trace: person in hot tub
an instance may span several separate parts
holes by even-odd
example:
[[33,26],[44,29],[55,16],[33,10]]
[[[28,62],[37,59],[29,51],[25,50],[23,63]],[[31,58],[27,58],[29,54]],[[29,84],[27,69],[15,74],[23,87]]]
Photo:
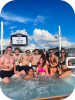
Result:
[[42,57],[40,57],[39,61],[37,67],[38,65],[38,74],[41,75],[45,75],[45,73],[48,77],[49,76],[47,64],[46,66],[46,59]]
[[[59,78],[65,77],[71,75],[72,71],[71,72],[71,68],[67,68],[67,66],[65,64],[66,54],[64,49],[62,49],[61,52],[61,57],[59,59],[59,64],[61,65],[61,69],[59,68],[58,67],[58,72],[60,69],[61,72],[59,76]],[[69,66],[72,66],[71,60],[69,58],[68,62]]]
[[27,50],[25,55],[24,53],[21,58],[22,64],[22,68],[27,74],[27,71],[29,67],[29,63],[31,59],[30,50]]
[[32,58],[32,63],[31,67],[35,70],[37,68],[37,64],[39,60],[39,59],[41,56],[39,54],[39,50],[37,49],[35,49],[35,54],[33,54],[31,58]]
[[38,78],[37,73],[35,73],[32,67],[29,67],[27,71],[27,75],[23,77],[23,80],[27,79],[31,79],[35,77],[36,78]]
[[9,77],[18,78],[21,76],[17,73],[16,68],[14,57],[11,55],[12,51],[12,47],[8,46],[6,50],[8,51],[6,51],[7,53],[1,56],[0,61],[0,65],[1,71],[0,72],[0,76],[2,79],[4,83],[9,83]]

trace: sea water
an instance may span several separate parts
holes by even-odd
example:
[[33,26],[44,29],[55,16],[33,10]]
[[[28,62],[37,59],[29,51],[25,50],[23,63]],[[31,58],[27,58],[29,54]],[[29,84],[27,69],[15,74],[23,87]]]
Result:
[[40,76],[39,74],[38,79],[34,78],[34,79],[27,80],[23,80],[22,77],[18,79],[10,79],[10,83],[6,84],[1,81],[0,83],[1,87],[2,90],[5,95],[10,98],[16,100],[25,100],[30,99],[41,98],[55,96],[62,95],[71,94],[73,92],[75,83],[75,77],[70,76],[60,79],[57,78],[57,76],[49,76],[51,77],[44,76]]

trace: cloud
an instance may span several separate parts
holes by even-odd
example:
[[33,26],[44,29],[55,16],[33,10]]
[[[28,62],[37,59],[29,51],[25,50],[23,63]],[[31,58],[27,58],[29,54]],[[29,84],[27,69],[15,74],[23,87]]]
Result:
[[8,29],[13,29],[17,27],[18,26],[12,26]]
[[[14,32],[13,31],[9,34],[13,34],[20,33],[24,34],[28,36],[28,46],[35,47],[35,48],[44,49],[44,48],[47,49],[57,47],[59,46],[59,40],[54,38],[54,35],[53,35],[46,30],[36,29],[38,28],[34,29],[33,34],[31,37],[28,33],[27,33],[25,29],[21,30],[16,30],[18,31]],[[75,47],[75,43],[73,42],[68,41],[66,37],[61,37],[61,46],[65,48],[71,48]],[[10,39],[3,39],[3,44],[5,49],[9,44],[10,42]],[[22,50],[25,50],[25,47],[21,47]],[[1,44],[1,39],[0,41],[0,46]]]
[[[51,48],[58,47],[59,45],[59,39],[55,39],[54,36],[55,35],[53,35],[46,30],[36,29],[38,28],[34,29],[33,34],[34,35],[30,37],[38,44],[39,48],[48,48],[46,49]],[[73,43],[68,41],[66,37],[61,37],[61,46],[65,48],[68,48],[75,47],[75,43],[73,41]]]
[[0,15],[0,17],[1,17],[6,20],[11,21],[18,22],[22,23],[33,22],[34,20],[30,18],[19,16],[8,12],[4,12],[2,11]]
[[[27,24],[28,22],[32,22],[35,27],[38,23],[45,23],[47,18],[51,18],[49,17],[39,15],[35,18],[34,19],[26,17],[24,17],[17,15],[7,12],[2,11],[0,15],[0,18],[1,16],[4,20],[16,22]],[[6,24],[8,24],[7,22]]]
[[11,34],[21,33],[28,36],[28,40],[31,41],[32,41],[32,39],[29,35],[29,33],[28,35],[25,29],[21,30],[17,30],[16,32],[11,31],[10,35]]
[[41,23],[45,23],[47,18],[49,18],[44,16],[38,15],[35,20],[33,25],[35,26],[40,22]]
[[[7,46],[9,46],[10,40],[11,39],[3,39],[3,49],[6,49]],[[1,45],[1,38],[0,40],[0,47]]]

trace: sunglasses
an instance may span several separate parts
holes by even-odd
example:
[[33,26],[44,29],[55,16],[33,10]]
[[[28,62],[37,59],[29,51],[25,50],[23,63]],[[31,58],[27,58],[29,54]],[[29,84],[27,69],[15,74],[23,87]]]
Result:
[[60,53],[64,53],[66,52],[62,52]]
[[54,52],[49,52],[52,53]]

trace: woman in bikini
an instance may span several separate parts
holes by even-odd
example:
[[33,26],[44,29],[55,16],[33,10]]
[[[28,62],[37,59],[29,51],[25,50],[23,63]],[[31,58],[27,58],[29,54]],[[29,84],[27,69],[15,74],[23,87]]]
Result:
[[[58,67],[58,71],[61,70],[61,75],[60,73],[59,78],[65,77],[71,75],[72,71],[71,73],[71,69],[66,67],[65,63],[66,55],[65,50],[61,50],[61,57],[59,59],[59,65],[61,65],[61,69],[59,68]],[[71,60],[69,58],[68,62],[69,66],[72,66]]]
[[55,75],[56,71],[57,73],[58,67],[58,58],[55,54],[54,56],[54,50],[52,49],[50,50],[50,54],[51,56],[49,58],[50,70],[50,74],[51,76]]
[[49,69],[49,56],[46,50],[44,49],[41,57],[45,58],[46,60],[46,64]]
[[42,57],[40,57],[38,64],[38,74],[41,75],[45,75],[45,74],[49,76],[48,69],[46,64],[46,60]]

